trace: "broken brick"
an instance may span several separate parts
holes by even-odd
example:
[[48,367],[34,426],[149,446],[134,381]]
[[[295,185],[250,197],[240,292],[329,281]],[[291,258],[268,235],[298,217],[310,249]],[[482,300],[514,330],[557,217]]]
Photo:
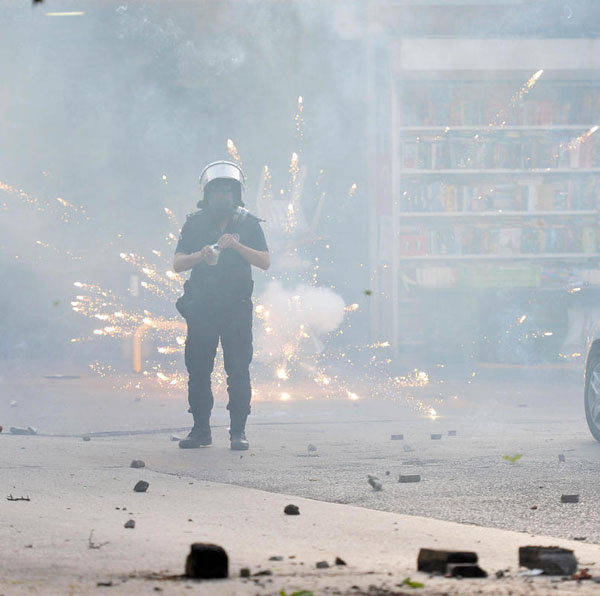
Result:
[[149,486],[149,483],[145,481],[141,480],[135,484],[133,491],[138,492],[146,492]]
[[199,579],[220,579],[228,577],[228,556],[225,550],[220,546],[214,544],[202,543],[194,543],[186,560],[185,573],[187,577]]
[[545,575],[573,575],[577,570],[577,561],[572,550],[554,546],[527,546],[519,548],[519,565],[531,569],[541,569]]
[[421,479],[420,475],[416,474],[413,474],[409,475],[400,475],[399,478],[399,482],[402,483],[416,483],[421,481]]
[[417,567],[418,571],[429,573],[437,573],[446,574],[449,564],[460,564],[475,565],[478,561],[478,557],[475,552],[467,551],[450,551],[421,548],[418,556]]

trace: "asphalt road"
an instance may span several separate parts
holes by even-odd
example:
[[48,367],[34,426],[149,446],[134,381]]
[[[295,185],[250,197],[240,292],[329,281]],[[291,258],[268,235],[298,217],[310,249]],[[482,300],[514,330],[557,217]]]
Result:
[[[426,387],[408,389],[387,400],[365,395],[358,402],[337,399],[287,402],[257,402],[247,431],[253,449],[242,454],[228,450],[226,413],[222,402],[215,408],[213,448],[182,451],[170,439],[171,429],[182,429],[190,423],[183,399],[165,399],[156,393],[136,402],[134,390],[114,390],[109,382],[84,375],[81,379],[48,380],[21,367],[18,375],[3,370],[0,422],[4,427],[32,424],[45,434],[75,435],[92,432],[94,441],[102,440],[102,432],[139,432],[131,458],[144,456],[146,446],[151,444],[153,455],[147,467],[158,472],[187,475],[202,479],[375,509],[518,531],[600,543],[600,445],[593,440],[585,424],[580,375],[541,371],[524,375],[509,371],[473,377],[465,375],[435,379]],[[377,475],[383,483],[383,491],[375,491],[367,484],[367,474]],[[421,474],[421,483],[398,483],[399,474]],[[580,494],[579,504],[561,504],[562,494]],[[428,407],[435,407],[439,415],[436,419],[426,414]],[[164,451],[156,457],[156,442],[164,443]],[[391,434],[404,434],[404,441],[391,441]],[[442,440],[431,440],[431,433],[442,433]],[[414,409],[416,401],[425,405],[424,411]],[[309,443],[318,450],[309,453]],[[504,459],[521,455],[513,462]]]

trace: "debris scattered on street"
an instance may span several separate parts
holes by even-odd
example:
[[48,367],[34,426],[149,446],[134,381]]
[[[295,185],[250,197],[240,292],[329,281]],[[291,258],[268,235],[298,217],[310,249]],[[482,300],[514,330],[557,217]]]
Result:
[[579,494],[573,494],[567,495],[569,494],[565,494],[561,495],[561,503],[579,503]]
[[84,439],[82,440],[87,442],[91,441],[91,436],[89,435],[84,435],[82,438]]
[[309,453],[318,451],[317,450],[317,448],[314,444],[310,443],[307,448]]
[[404,435],[402,434],[392,434],[391,436],[391,440],[398,440],[400,441],[404,439]]
[[131,464],[130,465],[131,468],[144,468],[145,466],[145,462],[142,460],[132,460]]
[[287,515],[299,515],[300,511],[298,506],[292,504],[288,504],[284,509],[284,513]]
[[455,430],[449,430],[448,432],[448,436],[457,436],[457,431]]
[[559,457],[559,462],[563,462],[563,464],[566,460],[565,455],[561,453],[560,455],[559,453],[558,459]]
[[368,475],[368,482],[371,487],[376,491],[381,491],[383,487],[382,483],[377,477],[372,475]]
[[448,565],[476,565],[478,562],[478,557],[475,552],[467,551],[451,551],[421,548],[418,556],[417,565],[417,570],[422,572],[431,573],[438,573],[444,575],[448,572]]
[[529,569],[531,570],[523,571],[520,575],[520,576],[525,577],[532,577],[541,575],[544,573],[542,569]]
[[495,577],[498,579],[500,579],[504,577],[505,573],[503,570],[499,570],[495,573]]
[[441,440],[442,438],[442,434],[440,433],[432,433],[431,436],[431,440]]
[[419,474],[403,475],[401,474],[399,477],[399,482],[402,483],[416,483],[421,481],[421,478]]
[[146,492],[149,486],[149,483],[145,481],[141,480],[135,484],[133,491],[138,492]]
[[545,575],[565,575],[572,576],[577,570],[577,561],[572,550],[554,546],[526,546],[519,548],[519,565],[531,569],[540,569]]
[[522,458],[522,454],[516,454],[513,456],[507,455],[503,455],[502,458],[506,461],[510,462],[511,463],[515,463]]
[[577,581],[588,580],[592,579],[592,575],[589,573],[589,569],[587,568],[583,568],[578,572],[572,575],[571,578],[572,579]]
[[37,430],[35,427],[29,426],[27,427],[10,427],[10,430],[9,428],[11,434],[24,435],[37,435]]
[[271,576],[272,575],[272,571],[269,569],[265,569],[267,570],[263,570],[256,572],[257,573],[253,574],[253,577],[267,576]]
[[97,582],[97,587],[111,587],[113,586],[113,582],[112,581],[108,581],[106,582]]
[[251,573],[249,568],[241,568],[240,571],[240,577],[245,578],[249,578]]
[[476,564],[449,564],[447,567],[447,573],[450,577],[465,578],[487,578],[488,574]]
[[410,452],[414,452],[415,450],[413,447],[407,444],[403,446],[403,450],[408,453]]
[[414,589],[419,588],[424,588],[425,585],[423,583],[411,580],[411,579],[412,578],[408,577],[403,580],[401,584],[398,584],[399,587],[406,586],[407,586]]
[[329,568],[329,563],[326,561],[320,561],[316,563],[316,568],[321,569],[325,569]]
[[346,566],[347,564],[344,560],[339,557],[336,557],[335,561],[335,565],[340,566]]
[[269,561],[283,561],[284,559],[284,557],[282,556],[271,556],[269,559]]
[[186,560],[185,573],[187,577],[199,579],[220,579],[228,577],[228,556],[225,550],[221,546],[207,543],[194,543]]
[[29,501],[31,500],[29,496],[13,497],[12,493],[7,496],[7,500],[10,501]]
[[135,522],[133,519],[129,519],[124,525],[124,528],[130,529],[134,529],[135,527]]
[[583,541],[587,540],[587,537],[583,536],[584,537],[574,537],[573,540],[576,541]]
[[99,543],[95,543],[93,540],[93,536],[94,530],[92,529],[89,536],[88,541],[88,548],[90,549],[94,549],[98,550],[110,543],[107,541],[108,542]]

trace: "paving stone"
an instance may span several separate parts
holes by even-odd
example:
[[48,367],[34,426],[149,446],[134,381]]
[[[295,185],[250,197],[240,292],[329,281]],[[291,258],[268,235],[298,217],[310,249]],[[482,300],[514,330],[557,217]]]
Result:
[[432,549],[425,548],[421,548],[418,557],[417,565],[418,571],[429,573],[437,573],[446,574],[449,564],[477,565],[478,557],[476,553],[471,551],[452,551]]
[[214,544],[204,543],[194,543],[186,560],[185,573],[187,577],[199,579],[220,579],[228,577],[228,568],[229,562],[227,553],[222,547]]
[[447,573],[453,577],[462,578],[484,578],[488,577],[488,574],[476,564],[449,564],[447,567]]
[[554,546],[527,546],[519,548],[519,565],[531,569],[541,569],[545,575],[573,575],[577,570],[577,561],[572,550]]
[[421,481],[421,476],[417,474],[413,474],[411,475],[400,475],[399,478],[399,482],[402,483],[417,483]]

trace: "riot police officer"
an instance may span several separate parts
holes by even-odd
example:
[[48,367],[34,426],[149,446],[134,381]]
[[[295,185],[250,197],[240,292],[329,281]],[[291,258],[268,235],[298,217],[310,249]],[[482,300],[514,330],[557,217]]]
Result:
[[223,352],[229,399],[231,450],[245,450],[250,447],[245,434],[246,419],[250,412],[251,388],[249,369],[253,354],[252,337],[252,299],[253,285],[251,264],[265,270],[270,266],[270,258],[265,238],[258,219],[245,210],[242,198],[245,179],[241,168],[233,162],[219,161],[207,165],[199,178],[203,198],[198,204],[200,210],[190,215],[182,228],[172,268],[177,272],[191,270],[190,278],[184,284],[184,294],[177,302],[177,308],[186,320],[188,331],[185,348],[185,361],[189,376],[188,387],[189,411],[193,414],[194,425],[187,438],[179,442],[179,448],[205,447],[212,444],[210,416],[214,401],[211,389],[211,379],[217,347],[220,339]]

